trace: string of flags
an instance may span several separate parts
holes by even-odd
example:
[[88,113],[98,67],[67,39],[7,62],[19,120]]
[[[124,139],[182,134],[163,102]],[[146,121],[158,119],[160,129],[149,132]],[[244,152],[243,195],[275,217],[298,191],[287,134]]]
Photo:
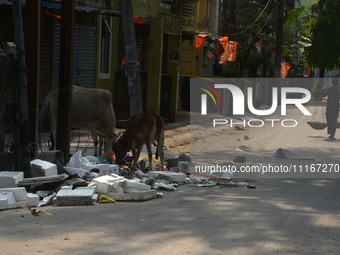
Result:
[[220,60],[219,64],[225,64],[229,61],[234,62],[236,59],[238,42],[236,41],[229,41],[229,39],[227,36],[221,37],[218,36],[213,34],[203,33],[205,34],[198,34],[195,39],[195,45],[196,49],[200,48],[206,41],[207,43],[208,49],[207,54],[209,63],[214,55]]

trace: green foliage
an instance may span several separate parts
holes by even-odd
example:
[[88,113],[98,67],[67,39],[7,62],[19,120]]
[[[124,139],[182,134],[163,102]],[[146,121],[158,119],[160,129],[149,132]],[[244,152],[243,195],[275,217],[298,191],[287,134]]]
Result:
[[306,54],[308,63],[313,66],[320,68],[327,68],[331,69],[335,66],[340,66],[340,6],[339,1],[331,0],[318,0],[318,14],[313,15],[313,18],[309,24],[311,34],[312,46],[306,48]]

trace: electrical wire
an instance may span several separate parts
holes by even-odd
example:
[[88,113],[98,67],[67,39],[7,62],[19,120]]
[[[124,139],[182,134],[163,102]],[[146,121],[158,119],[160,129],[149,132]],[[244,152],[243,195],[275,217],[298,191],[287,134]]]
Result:
[[[280,2],[278,1],[272,12],[271,12],[267,18],[262,21],[261,20],[261,24],[264,20],[265,22],[265,23],[261,28],[256,34],[256,35],[251,38],[250,40],[253,40],[263,29],[269,21],[272,16],[276,11],[278,9],[279,3]],[[243,31],[238,33],[232,34],[225,34],[228,36],[238,35],[242,33],[247,30],[249,29],[247,29]],[[239,45],[241,45],[244,43],[239,43]],[[281,0],[280,1],[284,1],[282,0]]]
[[[255,24],[262,15],[268,6],[271,1],[272,0],[268,0],[263,10],[262,11],[251,25],[244,27],[241,28],[246,28],[242,31],[237,33],[231,34],[228,35],[238,35],[243,33],[247,31],[255,25]],[[284,0],[279,0],[282,1]],[[239,28],[241,27],[236,27]]]

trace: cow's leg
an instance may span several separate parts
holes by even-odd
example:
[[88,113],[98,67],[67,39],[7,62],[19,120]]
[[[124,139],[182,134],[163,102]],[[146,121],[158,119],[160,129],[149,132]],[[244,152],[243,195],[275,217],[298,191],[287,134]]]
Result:
[[[97,135],[94,130],[95,129],[91,129],[91,135],[93,140],[94,148],[94,155],[97,156],[97,153],[98,139]],[[101,148],[99,148],[100,153],[99,157],[101,154]]]
[[150,139],[146,142],[147,152],[148,150],[149,165],[150,166],[149,170],[152,171],[152,152],[151,143]]
[[[137,149],[137,154],[136,152],[137,156],[136,154],[137,161],[138,161],[141,151],[143,147],[143,145],[140,145]],[[137,162],[136,163],[137,165]]]
[[133,167],[133,170],[136,170],[137,162],[138,158],[137,155],[137,151],[135,147],[134,147],[131,149],[133,158],[134,161],[132,169]]
[[99,156],[103,155],[102,154],[103,142],[103,137],[99,136],[99,141],[98,145],[99,143],[99,147],[98,150],[99,148],[98,155]]

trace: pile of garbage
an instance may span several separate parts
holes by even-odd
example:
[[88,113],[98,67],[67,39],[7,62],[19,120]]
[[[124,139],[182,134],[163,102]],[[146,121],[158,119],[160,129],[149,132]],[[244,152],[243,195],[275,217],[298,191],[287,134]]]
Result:
[[138,169],[132,172],[130,168],[133,164],[133,158],[129,155],[124,158],[125,164],[120,166],[114,164],[114,154],[107,154],[102,157],[87,156],[83,157],[82,152],[78,151],[70,159],[64,167],[57,159],[47,160],[36,158],[30,162],[31,178],[24,178],[23,172],[0,172],[0,210],[26,206],[33,207],[51,204],[60,205],[92,205],[98,202],[135,201],[143,201],[163,197],[163,191],[176,191],[179,186],[187,183],[189,187],[210,187],[218,185],[235,186],[247,186],[247,183],[232,183],[232,173],[227,173],[208,175],[197,173],[193,170],[198,163],[192,162],[190,158],[183,154],[176,158],[165,160],[164,165],[164,171],[161,171],[161,162],[154,158],[150,167],[147,156],[137,162]]
[[61,168],[60,163],[56,162],[55,163],[40,159],[35,159],[30,162],[31,178],[24,178],[23,172],[18,172],[6,171],[0,172],[0,210],[15,208],[19,206],[28,206],[33,207],[51,204],[62,205],[92,205],[98,202],[135,201],[142,201],[164,196],[159,191],[163,190],[170,191],[175,191],[177,186],[186,182],[186,174],[176,172],[164,171],[160,171],[160,162],[154,158],[150,172],[150,167],[147,159],[143,159],[138,162],[138,171],[131,171],[129,166],[133,163],[131,155],[125,158],[125,165],[121,166],[114,164],[114,155],[110,154],[101,157],[87,156],[83,157],[81,150],[72,156],[67,164]]

